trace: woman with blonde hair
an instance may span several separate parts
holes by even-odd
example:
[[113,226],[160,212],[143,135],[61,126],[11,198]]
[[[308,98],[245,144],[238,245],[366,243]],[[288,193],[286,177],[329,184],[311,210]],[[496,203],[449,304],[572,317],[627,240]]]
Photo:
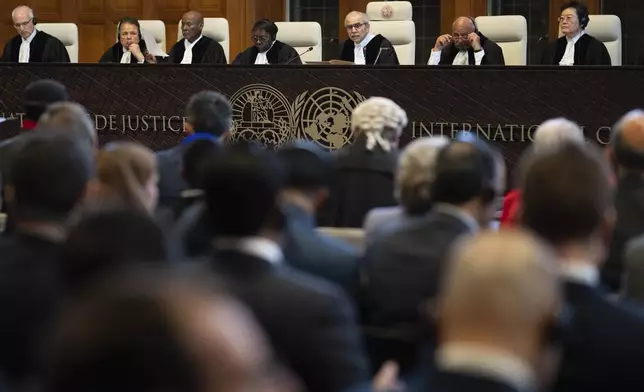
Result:
[[157,205],[158,195],[158,189],[157,184],[158,178],[155,154],[149,149],[137,143],[131,142],[114,142],[106,145],[97,155],[97,173],[94,190],[100,204],[114,205],[122,207],[131,208],[150,213],[154,211]]

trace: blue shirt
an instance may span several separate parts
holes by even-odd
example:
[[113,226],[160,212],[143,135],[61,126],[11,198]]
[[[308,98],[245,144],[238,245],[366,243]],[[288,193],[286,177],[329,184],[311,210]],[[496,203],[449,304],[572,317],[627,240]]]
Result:
[[211,134],[203,132],[197,132],[193,134],[184,138],[183,145],[187,145],[197,140],[211,140],[216,143],[219,139],[215,136]]

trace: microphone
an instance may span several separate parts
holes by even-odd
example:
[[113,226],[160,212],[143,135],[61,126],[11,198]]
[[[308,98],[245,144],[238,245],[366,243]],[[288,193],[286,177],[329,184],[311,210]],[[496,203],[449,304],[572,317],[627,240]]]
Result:
[[378,54],[374,62],[374,65],[376,65],[383,50],[384,51],[392,49],[389,47],[381,47],[379,50]]
[[299,58],[305,54],[309,52],[313,51],[314,48],[313,47],[309,47],[308,49],[294,57],[288,60],[284,65],[286,65]]

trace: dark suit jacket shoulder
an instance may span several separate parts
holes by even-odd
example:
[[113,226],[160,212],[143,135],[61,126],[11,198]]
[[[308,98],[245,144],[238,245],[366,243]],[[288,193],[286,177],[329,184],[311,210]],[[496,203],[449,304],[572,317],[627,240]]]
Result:
[[488,378],[461,373],[447,372],[439,372],[432,386],[431,391],[442,392],[520,392],[513,387],[499,381]]
[[[291,46],[280,41],[276,40],[271,49],[266,54],[267,59],[269,64],[284,64],[290,61],[289,64],[298,65],[302,64],[301,58],[297,58],[298,54],[296,50]],[[235,65],[253,65],[255,62],[259,51],[255,46],[251,46],[237,56],[232,64]]]
[[[366,65],[371,65],[375,64],[382,65],[399,65],[399,61],[392,43],[382,35],[378,34],[366,45],[365,59]],[[348,39],[344,43],[340,57],[341,60],[353,62],[355,61],[354,53],[355,43]]]
[[184,145],[179,145],[169,149],[160,151],[156,153],[158,171],[159,175],[158,187],[159,191],[159,205],[165,207],[175,209],[181,201],[181,192],[187,189],[188,186],[183,178],[181,171],[182,163],[183,159]]
[[[575,48],[574,65],[613,65],[608,51],[603,43],[592,36],[588,34],[583,34],[575,44]],[[542,55],[542,65],[558,65],[562,58],[565,52],[567,44],[567,37],[562,37],[550,43]]]
[[343,391],[367,380],[368,374],[359,333],[356,325],[355,312],[340,288],[308,275],[296,271],[285,265],[276,266],[267,261],[240,253],[218,251],[212,263],[213,269],[228,282],[231,290],[248,305],[267,333],[281,360],[302,379],[308,391],[315,392]]
[[[478,34],[481,38],[481,43],[482,49],[486,52],[481,62],[481,65],[505,65],[504,55],[501,47],[493,41],[489,39],[480,32]],[[439,65],[452,65],[455,57],[460,50],[455,47],[454,43],[449,43],[441,52],[441,57]],[[469,65],[475,65],[474,49],[470,48],[468,50],[468,59]]]

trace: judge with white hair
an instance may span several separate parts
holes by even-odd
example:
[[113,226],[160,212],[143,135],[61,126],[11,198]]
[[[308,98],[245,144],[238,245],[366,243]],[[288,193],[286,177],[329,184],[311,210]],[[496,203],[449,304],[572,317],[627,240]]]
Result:
[[365,219],[364,226],[365,236],[368,242],[378,235],[385,233],[406,222],[421,219],[431,209],[431,187],[435,174],[436,159],[439,151],[450,142],[446,136],[433,136],[416,139],[405,147],[399,159],[395,176],[395,184],[394,195],[399,204],[398,206],[377,208],[370,211]]
[[351,119],[351,126],[353,143],[339,151],[337,155],[337,168],[336,179],[328,206],[327,225],[338,227],[348,227],[361,228],[365,217],[369,210],[378,207],[395,206],[397,203],[393,195],[394,185],[394,174],[398,157],[398,144],[403,128],[407,126],[408,120],[405,110],[389,99],[381,97],[372,97],[361,103],[354,109]]
[[160,48],[155,39],[142,30],[138,19],[127,17],[120,20],[117,26],[117,42],[105,52],[99,61],[101,63],[141,64],[145,63],[156,64],[159,58],[167,56]]
[[[550,151],[568,143],[577,143],[581,144],[585,143],[585,139],[582,128],[576,123],[565,118],[560,117],[547,120],[538,127],[533,136],[533,143],[531,147],[534,153],[540,153]],[[521,195],[519,189],[512,189],[504,198],[500,222],[501,226],[506,227],[516,224],[519,215]],[[517,178],[521,176],[522,168],[525,164],[522,159],[518,166]]]
[[427,310],[437,319],[438,343],[435,357],[438,373],[433,390],[444,392],[496,391],[517,392],[537,391],[551,382],[556,374],[561,333],[567,323],[563,310],[562,289],[555,266],[555,254],[551,248],[526,232],[511,229],[498,232],[485,232],[457,244],[452,255],[447,262],[447,268],[435,306]]
[[344,61],[348,61],[358,65],[399,65],[399,61],[393,44],[386,38],[379,34],[375,35],[370,32],[370,22],[368,16],[364,13],[357,11],[352,11],[346,17],[344,23],[349,38],[344,43],[340,59]]
[[27,63],[70,63],[69,55],[63,43],[55,37],[37,29],[37,20],[33,10],[29,6],[22,5],[15,8],[12,12],[12,23],[18,34],[15,36],[5,45],[0,62]]

